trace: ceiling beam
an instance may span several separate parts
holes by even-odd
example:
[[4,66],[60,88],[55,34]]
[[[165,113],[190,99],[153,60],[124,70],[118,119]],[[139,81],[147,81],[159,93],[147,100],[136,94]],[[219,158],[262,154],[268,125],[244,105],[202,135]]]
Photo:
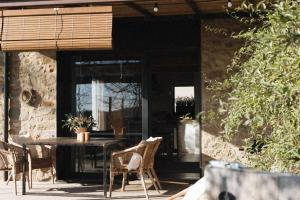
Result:
[[150,12],[146,9],[139,5],[133,2],[125,2],[125,3],[128,7],[133,9],[144,15],[145,17],[152,18],[156,16],[154,14]]
[[186,2],[193,11],[194,13],[198,15],[198,14],[202,13],[201,12],[197,4],[194,0],[185,0]]
[[0,8],[4,9],[5,8],[18,8],[31,7],[50,6],[60,6],[67,5],[92,4],[103,4],[121,2],[132,2],[135,0],[31,0],[23,1],[25,0],[22,1],[0,1]]

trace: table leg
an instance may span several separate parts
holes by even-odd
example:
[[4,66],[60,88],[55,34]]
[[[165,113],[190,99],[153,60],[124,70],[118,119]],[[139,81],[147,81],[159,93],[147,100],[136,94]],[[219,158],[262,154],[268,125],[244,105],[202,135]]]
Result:
[[22,195],[25,195],[26,193],[26,172],[27,156],[26,144],[23,144],[23,166],[22,181]]
[[105,151],[107,151],[106,146],[103,146],[103,186],[104,194],[104,198],[107,198],[107,190],[106,175],[107,175],[106,168],[106,156],[107,152]]

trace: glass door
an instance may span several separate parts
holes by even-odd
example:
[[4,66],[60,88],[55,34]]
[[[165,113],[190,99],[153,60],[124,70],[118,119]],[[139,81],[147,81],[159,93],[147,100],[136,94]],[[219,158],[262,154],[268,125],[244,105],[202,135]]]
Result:
[[[142,118],[141,77],[142,69],[140,60],[128,59],[107,59],[83,58],[80,56],[74,56],[72,63],[72,113],[78,115],[91,116],[95,119],[96,124],[91,133],[91,137],[126,137],[129,145],[136,143],[142,139]],[[87,147],[84,149],[73,149],[72,155],[76,174],[82,174],[93,173],[101,171],[101,150]]]
[[141,76],[141,68],[139,60],[101,60],[97,61],[75,61],[74,87],[74,98],[73,109],[74,113],[92,115],[96,122],[96,126],[93,128],[93,132],[104,135],[123,128],[124,134],[135,135],[141,134],[142,122]]
[[[79,114],[93,117],[96,121],[96,125],[91,132],[91,138],[111,138],[122,131],[123,136],[127,138],[125,145],[131,145],[140,141],[142,137],[142,64],[141,59],[134,59],[140,55],[127,57],[119,56],[112,52],[84,51],[86,52],[60,52],[58,53],[57,96],[57,137],[74,137],[67,128],[61,126],[66,114],[80,115]],[[102,149],[89,147],[80,149],[71,147],[58,147],[57,152],[57,175],[58,179],[72,179],[91,180],[98,179],[98,174],[102,172],[101,160],[102,154]]]

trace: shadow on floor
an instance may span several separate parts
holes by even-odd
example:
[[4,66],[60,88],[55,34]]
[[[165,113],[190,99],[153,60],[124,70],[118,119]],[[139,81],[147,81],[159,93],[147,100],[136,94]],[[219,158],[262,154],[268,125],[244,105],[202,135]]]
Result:
[[[80,184],[74,185],[67,183],[63,184],[55,185],[50,184],[45,187],[41,188],[36,187],[32,190],[27,191],[28,196],[45,197],[49,198],[50,197],[67,197],[77,199],[91,200],[96,199],[105,199],[103,193],[103,188],[101,185],[89,184]],[[163,189],[159,194],[155,190],[153,186],[149,183],[147,185],[149,197],[154,200],[155,199],[163,199],[176,193],[184,189],[189,186],[190,182],[175,181],[171,181],[165,180],[161,181]],[[139,181],[130,182],[130,184],[126,186],[126,190],[122,193],[120,189],[122,185],[116,184],[114,188],[112,195],[112,199],[144,199],[145,197],[143,189]]]

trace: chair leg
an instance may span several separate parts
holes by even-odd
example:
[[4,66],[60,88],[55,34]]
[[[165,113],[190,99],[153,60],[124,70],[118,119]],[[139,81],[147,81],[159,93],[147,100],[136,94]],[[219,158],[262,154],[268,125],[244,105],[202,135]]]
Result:
[[126,191],[125,190],[125,183],[127,180],[127,172],[123,172],[122,186],[122,192]]
[[148,200],[149,200],[148,193],[145,182],[143,175],[143,172],[140,172],[139,174],[141,179],[142,185],[145,192],[146,198]]
[[52,166],[50,170],[51,172],[52,180],[53,185],[54,183],[54,167]]
[[78,147],[80,148],[79,152],[80,156],[80,172],[83,172],[85,169],[85,158],[84,160],[85,152],[85,148],[83,147]]
[[32,181],[33,183],[32,176],[32,168],[29,164],[29,171],[28,169],[29,177],[28,177],[30,184],[29,185],[29,189],[32,189]]
[[150,170],[147,170],[147,173],[149,177],[157,192],[160,193],[159,189],[156,182],[155,181]]
[[112,172],[110,172],[110,181],[109,192],[109,196],[111,199],[113,186],[114,178],[114,173]]
[[6,182],[6,185],[8,185],[8,183],[9,183],[12,176],[12,172],[10,171],[9,170],[8,178]]
[[156,181],[158,186],[160,190],[162,190],[162,186],[161,185],[158,177],[153,167],[152,169],[151,167],[150,172],[151,170],[153,177],[154,175],[155,181]]
[[12,172],[12,175],[15,186],[15,193],[17,196],[17,186],[16,177],[16,173],[14,172]]
[[31,189],[30,186],[29,174],[30,172],[28,170],[27,177],[28,188]]

